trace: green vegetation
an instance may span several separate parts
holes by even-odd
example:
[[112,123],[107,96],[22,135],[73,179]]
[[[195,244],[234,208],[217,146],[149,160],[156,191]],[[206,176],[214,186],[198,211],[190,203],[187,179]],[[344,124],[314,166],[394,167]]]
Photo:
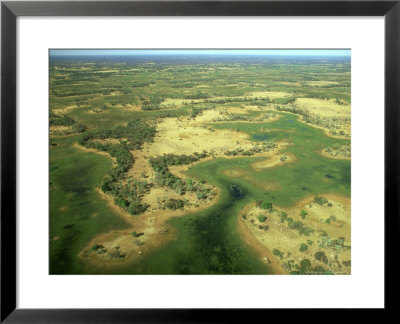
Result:
[[304,243],[301,243],[299,250],[301,252],[307,251],[308,249],[308,245]]
[[326,198],[318,196],[317,196],[315,197],[314,198],[313,202],[319,205],[323,205],[329,202],[328,201]]
[[261,223],[266,222],[264,221],[268,218],[264,215],[259,215],[258,218],[259,222]]
[[268,210],[272,210],[272,203],[267,201],[262,201],[260,200],[256,202],[257,206],[263,209]]
[[274,248],[272,252],[273,254],[274,255],[280,257],[282,260],[284,253],[279,250],[275,248],[275,250]]
[[304,210],[301,210],[300,215],[302,219],[305,219],[307,214],[308,213]]
[[314,254],[316,260],[320,261],[326,264],[328,264],[328,262],[329,262],[327,257],[325,253],[325,252],[320,251],[322,252],[316,252],[315,255]]
[[[264,274],[271,271],[253,250],[244,244],[237,232],[237,219],[244,207],[255,201],[269,218],[278,206],[289,207],[310,194],[316,197],[328,191],[350,196],[350,161],[326,158],[320,154],[326,148],[351,146],[349,140],[326,137],[323,131],[299,122],[304,117],[305,122],[330,127],[331,131],[340,133],[340,129],[323,119],[319,119],[297,106],[300,98],[327,98],[342,106],[350,104],[350,62],[342,59],[270,61],[253,60],[233,62],[208,61],[202,62],[171,60],[145,62],[126,59],[122,61],[50,61],[50,126],[54,129],[50,142],[50,274],[83,274],[102,273],[125,274]],[[185,207],[186,201],[184,194],[190,192],[200,199],[209,199],[211,194],[206,183],[218,187],[220,194],[218,202],[206,210],[171,219],[168,223],[177,232],[174,240],[164,242],[161,247],[143,255],[139,261],[128,261],[116,267],[88,264],[78,257],[85,247],[96,256],[106,252],[100,241],[94,246],[86,246],[99,234],[123,230],[135,238],[141,236],[130,227],[95,189],[99,188],[113,199],[115,204],[133,215],[139,215],[150,208],[143,199],[152,188],[171,187],[180,198],[166,198],[161,205],[168,212]],[[226,158],[215,158],[212,151],[185,155],[178,151],[173,154],[158,156],[147,155],[144,143],[151,145],[156,135],[157,124],[165,118],[194,119],[210,110],[227,111],[226,118],[203,126],[213,130],[226,129],[246,133],[255,146],[250,148],[228,147],[224,152]],[[255,154],[274,150],[279,142],[289,143],[278,159],[283,162],[272,169],[256,170],[251,165],[266,158]],[[325,235],[318,238],[313,247],[331,251],[346,251],[351,248],[342,238],[332,239]],[[135,170],[135,150],[144,150],[152,171],[134,179],[126,171]],[[318,256],[326,266],[312,269],[306,259],[289,262],[288,269],[297,273],[326,272],[329,267],[324,257]],[[280,221],[293,230],[306,236],[315,231],[303,222],[294,220],[284,212],[279,213]],[[186,173],[188,178],[179,178],[170,171],[170,166],[194,164]],[[115,260],[127,258],[122,248],[106,251]],[[228,176],[224,172],[231,169],[246,170],[246,176]],[[75,144],[109,154],[112,159],[88,150],[80,150]],[[281,259],[288,254],[274,248],[273,254]],[[343,260],[343,267],[348,267],[352,263]],[[327,204],[322,198],[315,203]],[[318,85],[319,80],[327,83]]]
[[285,212],[280,212],[280,218],[281,216],[280,222],[283,223],[287,220],[288,216],[289,215]]
[[176,199],[170,198],[166,204],[166,207],[173,210],[179,209],[184,207],[184,201],[180,199]]
[[68,135],[76,133],[81,133],[85,131],[86,130],[86,126],[78,122],[77,120],[66,115],[62,115],[51,112],[50,111],[49,125],[52,126],[66,126],[70,127],[66,130],[58,131],[59,132],[50,130],[53,135]]
[[174,175],[170,172],[168,166],[173,165],[185,165],[190,164],[198,160],[207,156],[207,153],[204,152],[200,154],[196,153],[190,156],[186,155],[180,155],[180,156],[171,154],[165,155],[158,157],[152,157],[148,160],[152,168],[156,173],[155,181],[158,185],[163,186],[169,187],[173,189],[178,193],[182,195],[186,192],[190,191],[195,192],[197,197],[200,199],[205,199],[209,197],[209,189],[205,188],[204,183],[206,182],[197,182],[187,179],[186,182]]

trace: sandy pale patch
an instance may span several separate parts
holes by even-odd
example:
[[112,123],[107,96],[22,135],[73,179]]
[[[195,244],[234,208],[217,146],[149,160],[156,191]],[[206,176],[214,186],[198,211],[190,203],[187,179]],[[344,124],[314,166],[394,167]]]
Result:
[[[351,270],[351,203],[350,198],[335,194],[322,194],[326,199],[322,205],[314,201],[314,196],[309,196],[299,201],[291,207],[287,208],[275,206],[273,210],[266,210],[258,207],[254,202],[241,211],[238,220],[240,230],[246,241],[251,241],[250,234],[258,243],[253,242],[255,250],[261,259],[266,256],[271,263],[280,265],[279,273],[286,273],[292,271],[299,271],[303,265],[307,265],[306,273],[322,273],[329,271],[338,274],[350,274]],[[299,231],[297,226],[293,225],[299,221],[303,226],[314,230],[306,234]],[[283,219],[282,212],[287,213]],[[289,221],[293,226],[289,226]]]

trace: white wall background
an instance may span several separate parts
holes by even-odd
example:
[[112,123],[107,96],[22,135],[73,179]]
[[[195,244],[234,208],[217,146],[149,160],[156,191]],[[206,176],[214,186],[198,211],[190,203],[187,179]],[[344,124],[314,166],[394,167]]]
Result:
[[[383,307],[383,196],[383,155],[384,27],[384,18],[278,18],[274,17],[236,18],[202,18],[198,17],[174,18],[55,18],[26,17],[18,19],[18,204],[18,307],[28,308],[139,307],[236,307]],[[48,276],[48,57],[48,48],[203,48],[351,48],[352,52],[352,275],[348,276]],[[33,245],[39,253],[31,253]],[[375,204],[364,204],[373,200]]]

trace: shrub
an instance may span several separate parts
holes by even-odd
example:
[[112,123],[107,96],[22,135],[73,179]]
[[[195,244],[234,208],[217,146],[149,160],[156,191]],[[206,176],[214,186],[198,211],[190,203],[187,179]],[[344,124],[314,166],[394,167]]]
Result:
[[313,202],[316,203],[320,205],[323,205],[329,202],[328,201],[326,198],[320,196],[316,196],[316,198],[315,196]]
[[304,252],[308,250],[308,245],[304,243],[301,243],[300,246],[299,250],[300,252]]
[[324,274],[326,271],[326,269],[319,265],[315,267],[314,266],[313,272],[320,274]]
[[268,218],[267,217],[263,215],[259,215],[258,218],[259,222],[264,223],[262,222],[266,222],[264,221]]
[[311,263],[310,260],[306,259],[305,259],[300,262],[300,268],[299,272],[302,274],[307,273],[311,271],[312,271]]
[[325,253],[326,252],[316,252],[314,255],[315,259],[319,261],[324,262],[326,264],[328,264],[328,259]]
[[286,221],[288,217],[288,214],[285,212],[281,212],[280,215],[281,219],[280,220],[281,223],[284,223],[285,219]]
[[304,210],[301,210],[300,215],[302,218],[303,219],[305,219],[307,214],[308,213]]
[[176,199],[170,198],[166,204],[166,208],[167,207],[170,209],[174,210],[185,207],[184,206],[184,201],[180,199]]
[[134,230],[131,234],[132,236],[136,238],[137,237],[139,236],[137,232],[135,231]]
[[149,205],[145,204],[142,204],[136,201],[135,201],[131,203],[128,208],[128,212],[133,215],[139,214],[145,212]]
[[281,251],[277,249],[273,249],[272,253],[276,256],[280,256],[278,257],[283,258],[283,252],[281,252]]
[[101,247],[100,245],[96,244],[94,244],[91,248],[91,250],[96,251]]
[[272,208],[272,204],[271,202],[263,201],[260,206],[262,209],[271,210]]

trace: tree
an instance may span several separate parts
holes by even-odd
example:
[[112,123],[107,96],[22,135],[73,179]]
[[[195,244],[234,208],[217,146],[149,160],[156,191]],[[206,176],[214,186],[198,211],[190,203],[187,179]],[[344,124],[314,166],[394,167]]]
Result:
[[259,215],[258,218],[259,222],[264,223],[262,222],[266,222],[264,221],[268,218],[267,217],[263,215]]
[[267,210],[271,210],[272,208],[272,203],[270,202],[264,201],[262,202],[260,207]]
[[308,250],[308,245],[304,243],[301,243],[300,246],[299,250],[300,252],[304,252]]

